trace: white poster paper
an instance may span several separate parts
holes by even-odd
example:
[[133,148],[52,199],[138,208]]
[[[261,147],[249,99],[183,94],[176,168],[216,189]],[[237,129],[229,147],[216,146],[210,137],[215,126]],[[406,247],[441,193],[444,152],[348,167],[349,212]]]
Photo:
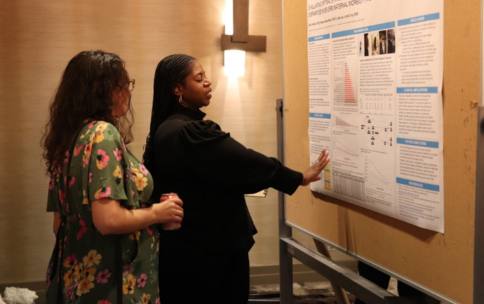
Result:
[[324,171],[321,182],[311,184],[311,189],[430,230],[444,232],[443,146],[442,99],[443,57],[443,0],[308,0],[309,128],[310,150],[310,161],[315,161],[321,149],[327,149],[331,156],[331,162]]

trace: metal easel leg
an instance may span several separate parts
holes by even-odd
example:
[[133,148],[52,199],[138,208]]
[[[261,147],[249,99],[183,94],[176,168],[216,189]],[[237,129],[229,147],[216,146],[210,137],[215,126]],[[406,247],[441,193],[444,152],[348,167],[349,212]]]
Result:
[[[332,287],[336,297],[338,304],[350,304],[350,302],[348,297],[345,291],[340,287],[331,282]],[[326,245],[318,240],[314,239],[315,246],[319,253],[320,253],[325,256],[329,259],[331,259],[331,257],[328,250]]]
[[[285,211],[285,198],[283,193],[279,192],[278,195],[278,204],[279,208],[278,212],[279,222],[279,250],[280,272],[280,304],[292,304],[293,300],[293,273],[292,256],[289,254],[287,244],[280,239],[283,238],[292,237],[292,229],[286,224]],[[276,102],[277,130],[277,137],[278,157],[281,162],[284,163],[284,147],[283,110],[283,100],[279,98]]]

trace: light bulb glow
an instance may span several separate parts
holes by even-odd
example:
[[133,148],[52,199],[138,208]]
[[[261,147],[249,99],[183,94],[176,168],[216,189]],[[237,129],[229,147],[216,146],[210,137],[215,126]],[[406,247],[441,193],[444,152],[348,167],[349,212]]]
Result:
[[245,75],[245,66],[246,52],[241,50],[225,50],[224,53],[224,69],[225,75],[231,78],[236,78],[241,77]]
[[[224,74],[230,79],[235,79],[241,77],[245,75],[245,66],[246,52],[241,50],[224,50]],[[233,0],[225,0],[224,21],[225,28],[224,31],[225,35],[234,35],[233,4]]]

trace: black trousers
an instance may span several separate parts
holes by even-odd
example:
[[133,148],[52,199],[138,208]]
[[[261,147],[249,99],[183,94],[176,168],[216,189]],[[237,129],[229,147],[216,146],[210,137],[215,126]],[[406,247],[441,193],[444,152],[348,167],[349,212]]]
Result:
[[[367,279],[371,281],[383,289],[387,289],[390,278],[390,276],[362,262],[358,262],[358,271],[360,275]],[[399,296],[409,300],[413,303],[438,303],[421,292],[414,288],[402,282],[398,282],[398,288]],[[356,298],[355,304],[364,304],[366,303]]]
[[249,263],[248,252],[244,250],[215,253],[199,253],[187,251],[181,252],[171,252],[160,248],[160,265],[159,269],[160,283],[160,299],[162,304],[202,304],[206,303],[215,304],[246,304],[248,301],[249,285]]

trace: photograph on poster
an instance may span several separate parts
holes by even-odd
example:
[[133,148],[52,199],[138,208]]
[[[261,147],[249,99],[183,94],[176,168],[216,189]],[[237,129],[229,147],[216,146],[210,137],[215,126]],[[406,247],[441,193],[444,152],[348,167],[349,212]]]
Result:
[[394,54],[396,50],[395,43],[395,34],[394,29],[390,29],[386,30],[383,30],[365,33],[362,35],[360,43],[360,56],[365,57],[379,55],[390,54]]

